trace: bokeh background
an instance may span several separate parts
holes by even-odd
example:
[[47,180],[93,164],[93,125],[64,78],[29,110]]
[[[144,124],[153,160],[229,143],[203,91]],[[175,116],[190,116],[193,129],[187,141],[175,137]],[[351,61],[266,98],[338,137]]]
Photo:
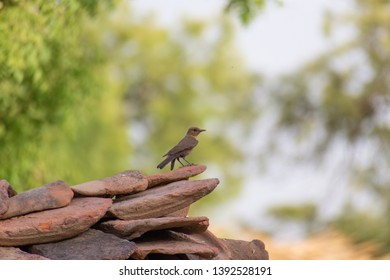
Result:
[[152,175],[162,155],[182,137],[189,126],[196,125],[208,130],[199,137],[200,143],[188,160],[209,166],[203,177],[217,177],[222,181],[217,190],[195,205],[191,212],[210,217],[213,232],[219,236],[250,240],[256,238],[264,241],[272,259],[390,259],[390,3],[382,0],[313,1],[309,0],[240,0],[186,1],[172,0],[94,1],[0,0],[0,178],[7,179],[19,192],[60,179],[72,184],[109,176],[127,169],[136,169]]

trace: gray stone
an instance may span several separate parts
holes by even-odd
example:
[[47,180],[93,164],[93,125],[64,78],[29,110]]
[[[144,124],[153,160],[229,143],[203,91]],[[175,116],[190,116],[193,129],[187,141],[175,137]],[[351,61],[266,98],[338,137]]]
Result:
[[225,239],[221,239],[226,245],[231,253],[231,259],[236,260],[268,260],[269,258],[268,252],[265,250],[265,246],[263,242],[259,240],[245,241],[241,240]]
[[114,235],[102,232],[98,230],[91,229],[73,238],[65,240],[59,242],[33,245],[29,248],[29,252],[41,255],[48,258],[56,260],[123,260],[127,259],[132,255],[136,248],[135,243],[118,237]]
[[18,248],[12,247],[0,247],[0,260],[47,260],[47,258],[35,254],[31,254],[23,251]]

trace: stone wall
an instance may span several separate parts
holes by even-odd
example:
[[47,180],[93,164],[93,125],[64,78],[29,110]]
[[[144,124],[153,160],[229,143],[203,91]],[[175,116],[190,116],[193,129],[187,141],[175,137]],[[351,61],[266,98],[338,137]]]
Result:
[[118,260],[133,259],[187,259],[191,260],[204,259],[268,259],[268,253],[260,240],[244,241],[218,238],[208,230],[209,221],[207,217],[191,217],[187,216],[190,205],[215,189],[219,183],[219,179],[192,180],[188,179],[203,172],[207,168],[202,165],[184,167],[165,173],[146,176],[138,171],[127,171],[105,178],[71,186],[61,180],[17,194],[6,180],[0,180],[0,259],[114,259]]

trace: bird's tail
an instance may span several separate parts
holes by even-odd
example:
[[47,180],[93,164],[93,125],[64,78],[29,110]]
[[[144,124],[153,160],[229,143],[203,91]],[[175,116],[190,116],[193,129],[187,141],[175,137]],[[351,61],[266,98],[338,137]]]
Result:
[[[172,156],[168,156],[167,158],[163,160],[160,164],[158,164],[157,168],[162,169],[170,162],[176,158]],[[171,170],[173,169],[171,165]]]

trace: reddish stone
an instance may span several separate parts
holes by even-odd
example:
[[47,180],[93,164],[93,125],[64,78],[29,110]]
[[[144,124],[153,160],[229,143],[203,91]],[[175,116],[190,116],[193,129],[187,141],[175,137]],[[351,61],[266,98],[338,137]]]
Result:
[[12,197],[16,195],[17,195],[17,193],[9,183],[7,180],[3,179],[1,180],[0,181],[0,188],[3,188],[7,189],[8,197]]
[[8,186],[7,186],[5,182],[7,182],[4,180],[1,180],[0,183],[0,215],[4,213],[8,210],[9,206],[9,202],[8,191]]
[[182,209],[180,209],[171,213],[166,214],[165,216],[182,217],[186,217],[188,215],[190,207],[190,205]]
[[48,259],[44,257],[39,255],[33,254],[28,253],[23,251],[18,248],[12,247],[0,247],[0,260],[46,260]]
[[159,231],[153,235],[145,238],[137,239],[136,242],[136,250],[130,258],[137,259],[143,259],[147,258],[149,254],[177,255],[180,254],[190,254],[198,256],[203,259],[211,259],[217,255],[217,252],[211,245],[194,242],[190,239],[186,238],[187,234],[177,234],[172,231]]
[[128,220],[133,219],[143,219],[147,218],[160,217],[184,208],[211,192],[219,183],[219,179],[206,179],[208,180],[186,181],[181,181],[175,182],[162,186],[153,188],[136,194],[123,197],[115,201],[108,211],[108,215],[116,217],[120,219]]
[[205,171],[207,167],[204,165],[192,165],[190,166],[186,166],[164,173],[151,175],[146,177],[148,181],[148,188],[163,184],[167,184],[176,181],[184,180],[197,175]]
[[29,252],[30,252],[44,256],[54,260],[123,260],[127,259],[132,255],[136,248],[135,243],[118,237],[114,235],[102,232],[98,230],[91,229],[73,238],[53,243],[49,243],[33,245],[29,248]]
[[85,196],[111,196],[124,194],[128,194],[145,190],[147,188],[148,182],[146,178],[138,171],[128,170],[130,171],[125,171],[107,178],[100,179],[79,184],[71,187],[75,193]]
[[163,217],[159,218],[155,218],[135,220],[114,220],[103,222],[97,227],[105,232],[111,233],[116,235],[130,240],[139,237],[145,233],[151,231],[166,229],[170,229],[175,228],[175,230],[184,232],[189,233],[196,233],[203,232],[208,229],[209,222],[207,217]]
[[36,188],[30,190],[19,194],[9,198],[9,206],[6,212],[0,215],[0,219],[6,219],[12,217],[23,215],[28,213],[40,211],[50,209],[63,207],[69,204],[73,196],[73,192],[65,182],[61,181],[57,181],[52,183]]
[[102,218],[112,203],[111,198],[76,198],[66,207],[28,214],[24,216],[16,217],[11,219],[0,221],[0,246],[15,246],[44,243],[62,240],[68,238],[75,236],[87,230],[101,218]]
[[0,180],[0,216],[6,212],[8,210],[9,206],[9,198],[16,195],[17,193],[7,181],[3,179],[4,180]]
[[[200,233],[191,235],[186,237],[195,242],[206,244],[214,248],[217,252],[216,256],[212,259],[217,260],[268,260],[268,253],[265,249],[264,243],[258,240],[254,240],[250,242],[246,241],[239,240],[225,239],[221,239],[217,237],[209,231],[207,231]],[[193,260],[204,259],[202,256],[189,254],[188,258]]]
[[226,239],[222,239],[225,244],[228,248],[231,253],[231,259],[236,260],[268,260],[269,258],[268,252],[265,250],[265,246],[263,242],[259,240],[246,241],[240,240]]
[[[180,238],[185,239],[189,242],[197,243],[206,245],[212,248],[216,252],[212,259],[217,260],[227,260],[231,259],[231,253],[225,243],[208,230],[198,233],[189,235],[184,233],[172,232],[171,235],[173,234],[177,236],[176,238]],[[211,259],[209,258],[205,258],[198,254],[194,255],[188,255],[189,259]]]

